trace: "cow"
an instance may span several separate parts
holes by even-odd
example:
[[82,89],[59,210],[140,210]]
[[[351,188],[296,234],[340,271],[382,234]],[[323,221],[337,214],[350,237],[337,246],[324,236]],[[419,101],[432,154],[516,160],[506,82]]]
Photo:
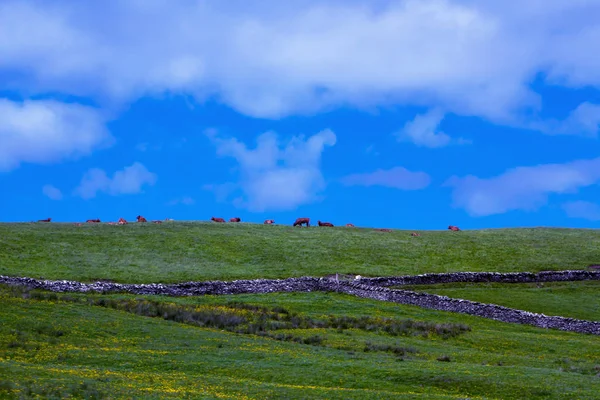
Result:
[[392,232],[392,230],[387,228],[376,228],[373,230],[377,231],[384,232]]
[[48,219],[38,220],[38,222],[42,222],[47,223],[51,222],[51,218],[46,218]]
[[268,224],[271,225],[275,223],[275,221],[271,219],[268,219],[264,221],[264,224]]
[[346,227],[353,227],[351,228],[355,227],[352,223],[348,223],[347,222]]
[[138,223],[139,222],[143,222],[143,223],[147,222],[147,219],[140,215],[139,214],[136,218]]
[[320,226],[333,227],[334,225],[332,223],[328,222],[321,222],[319,219],[318,224],[318,226]]
[[413,237],[418,237],[422,236],[420,234],[416,232],[412,232],[411,235]]
[[226,221],[222,218],[220,218],[212,217],[211,220],[215,222],[222,223],[223,223]]
[[117,223],[119,224],[117,225],[124,225],[129,223],[125,220],[125,219],[121,217],[121,219],[120,217]]
[[233,217],[235,218],[230,218],[229,222],[241,222],[241,218],[237,217]]
[[158,220],[152,220],[152,223],[157,224],[162,224],[162,221]]
[[306,224],[307,227],[310,227],[310,218],[297,218],[293,225],[294,226],[301,226],[304,224]]
[[99,223],[101,222],[100,219],[90,219],[86,220],[86,223]]
[[449,230],[454,231],[460,231],[460,228],[459,227],[450,225],[448,228]]

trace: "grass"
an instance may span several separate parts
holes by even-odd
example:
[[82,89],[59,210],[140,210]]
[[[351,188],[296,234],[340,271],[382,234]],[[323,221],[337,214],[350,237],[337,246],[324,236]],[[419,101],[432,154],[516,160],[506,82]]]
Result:
[[[594,398],[600,389],[599,340],[594,336],[542,329],[357,298],[333,293],[286,293],[278,294],[173,298],[124,295],[68,294],[66,302],[42,292],[32,296],[0,285],[0,321],[0,397],[30,397],[127,398],[136,397],[159,398],[423,398],[441,399],[464,398],[508,399],[517,398]],[[425,324],[466,324],[471,329],[453,336],[410,334],[396,337],[384,331],[355,328],[341,329],[335,326],[284,328],[279,332],[306,338],[320,336],[320,341],[287,341],[268,336],[195,326],[157,316],[147,317],[128,310],[94,305],[100,298],[118,304],[151,301],[176,306],[260,314],[265,311],[296,315],[307,320],[321,320],[368,317],[398,321],[413,320]]]
[[490,283],[458,283],[434,285],[426,285],[402,286],[403,289],[419,291],[486,303],[491,303],[548,315],[555,315],[587,320],[600,321],[600,302],[597,297],[600,292],[600,281],[586,281],[582,282],[557,282],[510,284]]
[[261,278],[286,278],[292,276],[323,276],[333,273],[349,273],[367,276],[380,276],[461,271],[489,271],[504,272],[579,269],[600,261],[597,250],[600,245],[600,231],[569,229],[499,229],[455,232],[445,231],[421,231],[422,237],[410,237],[409,231],[378,232],[371,229],[337,228],[294,228],[290,226],[267,226],[255,224],[220,224],[196,222],[173,222],[159,225],[149,224],[130,224],[126,226],[88,225],[19,223],[0,224],[0,274],[51,279],[71,279],[84,281],[105,280],[133,283],[156,282],[179,282],[193,280],[223,280]]
[[[0,285],[0,398],[184,398],[261,399],[268,398],[387,399],[595,399],[600,391],[600,342],[597,336],[512,324],[466,315],[364,299],[337,293],[275,293],[255,295],[181,297],[147,296],[120,294],[59,294]],[[131,283],[322,276],[338,272],[374,276],[463,271],[489,271],[502,272],[580,269],[597,262],[600,233],[593,230],[555,229],[509,229],[451,232],[421,232],[422,237],[412,238],[409,231],[377,232],[370,229],[330,228],[175,222],[158,225],[131,224],[126,226],[51,224],[0,224],[0,275],[91,281],[100,279]],[[538,284],[457,284],[403,287],[553,315],[600,320],[597,297],[600,282],[559,282]]]

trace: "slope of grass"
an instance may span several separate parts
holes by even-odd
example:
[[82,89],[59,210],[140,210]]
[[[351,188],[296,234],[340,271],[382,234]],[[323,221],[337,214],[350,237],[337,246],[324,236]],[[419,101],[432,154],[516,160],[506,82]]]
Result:
[[426,231],[419,237],[411,237],[408,231],[379,232],[369,229],[269,226],[253,224],[220,224],[196,222],[173,222],[159,225],[149,224],[132,224],[125,226],[96,225],[74,226],[70,224],[0,224],[0,274],[51,279],[70,279],[88,281],[103,279],[132,283],[151,282],[178,282],[192,280],[267,278],[281,278],[293,276],[322,276],[333,273],[354,273],[366,276],[377,276],[462,271],[492,271],[501,272],[579,269],[600,261],[597,250],[600,244],[600,232],[593,230],[559,229],[506,229],[453,232],[445,231]]
[[400,288],[424,292],[486,303],[491,303],[548,315],[556,315],[573,318],[600,321],[600,301],[598,297],[600,293],[600,281],[586,281],[582,282],[553,282],[513,284],[485,283],[455,283],[449,284],[404,286]]
[[[0,397],[25,397],[132,398],[321,398],[336,399],[369,398],[420,398],[443,399],[471,398],[502,399],[593,399],[600,390],[599,366],[600,342],[593,336],[501,323],[480,318],[373,301],[332,293],[295,293],[186,298],[168,298],[147,296],[80,294],[59,295],[50,301],[0,285]],[[446,339],[434,335],[393,336],[383,331],[354,328],[285,328],[280,332],[303,337],[321,336],[322,341],[305,344],[246,333],[239,333],[165,320],[162,316],[144,317],[125,310],[89,305],[100,304],[99,300],[132,303],[151,300],[186,309],[190,307],[221,312],[234,309],[252,313],[262,307],[281,314],[291,313],[306,319],[319,319],[367,316],[401,321],[407,319],[433,324],[446,323],[467,324],[471,329]]]

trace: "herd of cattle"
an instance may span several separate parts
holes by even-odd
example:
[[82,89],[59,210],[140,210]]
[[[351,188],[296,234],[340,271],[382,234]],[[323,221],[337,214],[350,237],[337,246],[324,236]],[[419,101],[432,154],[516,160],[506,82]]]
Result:
[[[310,218],[297,218],[293,225],[294,226],[300,226],[305,225],[310,228]],[[108,222],[107,225],[125,225],[129,223],[123,218],[119,218],[118,222]],[[318,221],[318,226],[327,227],[334,227],[333,223]],[[211,221],[219,223],[226,223],[225,219],[212,216]],[[140,215],[136,217],[138,223],[144,223],[148,222],[147,219]],[[241,218],[237,217],[229,218],[229,222],[235,223],[236,222],[241,222]],[[271,225],[275,224],[275,221],[271,219],[264,220],[264,225]],[[85,222],[88,223],[101,223],[100,219],[90,219]],[[460,229],[456,226],[451,225],[447,228],[452,231],[460,231]],[[387,232],[392,232],[392,229],[382,228],[377,228],[376,231]],[[48,223],[51,222],[51,218],[38,220],[38,222]],[[160,224],[164,221],[158,220],[153,220],[151,222],[156,224]],[[422,236],[416,232],[412,232],[411,236],[415,237]],[[349,223],[344,226],[354,228],[353,224]],[[75,223],[76,226],[82,226],[82,223]],[[166,218],[165,221],[173,221],[173,219]]]

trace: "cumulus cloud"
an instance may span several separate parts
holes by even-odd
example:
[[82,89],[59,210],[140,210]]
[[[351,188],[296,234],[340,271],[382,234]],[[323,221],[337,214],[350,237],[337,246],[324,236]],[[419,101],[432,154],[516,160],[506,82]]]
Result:
[[473,176],[467,176],[463,178],[452,177],[444,184],[453,188],[452,197],[454,206],[463,208],[472,216],[477,217],[503,213],[513,210],[520,210],[533,211],[546,204],[550,194],[575,193],[580,188],[592,185],[600,181],[600,158],[585,160],[579,160],[563,164],[548,164],[510,169],[503,174],[495,177],[484,179]]
[[143,185],[154,185],[157,179],[156,174],[149,172],[144,165],[136,161],[134,164],[114,173],[110,179],[104,170],[97,168],[93,168],[86,172],[81,181],[79,186],[74,190],[74,194],[85,199],[95,198],[98,192],[103,192],[113,196],[124,194],[136,194],[141,192]]
[[535,129],[551,134],[564,134],[577,135],[591,137],[597,137],[600,126],[600,104],[596,104],[588,102],[584,102],[571,112],[567,118],[563,120],[553,120],[532,122],[529,127]]
[[388,170],[379,169],[371,173],[352,174],[341,179],[342,183],[349,186],[359,185],[360,186],[382,186],[405,190],[418,190],[427,187],[430,183],[430,179],[429,175],[423,172],[412,172],[402,167],[396,167]]
[[541,105],[540,97],[529,89],[530,82],[541,72],[553,83],[569,87],[600,86],[600,56],[592,51],[600,39],[600,2],[585,0],[557,1],[532,1],[414,0],[359,2],[306,0],[300,4],[270,0],[250,7],[242,2],[232,2],[108,1],[101,4],[24,0],[6,0],[0,3],[0,71],[13,71],[13,79],[0,83],[0,88],[23,88],[32,92],[55,90],[107,100],[129,101],[148,93],[174,92],[190,95],[200,102],[211,96],[245,114],[262,117],[277,117],[297,113],[311,113],[337,106],[369,107],[388,104],[412,104],[429,107],[436,106],[461,115],[477,115],[498,121],[514,120],[519,111],[537,111]]
[[57,188],[52,185],[48,184],[47,184],[42,187],[42,191],[45,196],[53,200],[61,200],[63,197],[62,192]]
[[55,162],[62,159],[76,157],[89,154],[92,150],[111,144],[113,140],[105,128],[103,120],[96,109],[75,104],[68,104],[47,100],[43,100],[18,102],[0,98],[0,171],[9,171],[16,168],[23,162],[45,164]]
[[600,205],[593,203],[585,201],[575,201],[569,202],[563,204],[562,208],[566,213],[568,217],[585,219],[593,221],[600,221]]
[[280,143],[276,134],[271,131],[258,136],[255,149],[250,149],[243,143],[234,138],[222,139],[213,130],[206,133],[216,146],[218,155],[233,158],[238,162],[240,178],[238,182],[206,187],[225,197],[237,190],[241,190],[242,196],[233,200],[235,205],[254,211],[277,210],[291,210],[319,199],[319,194],[325,187],[325,182],[320,169],[321,156],[326,147],[336,145],[336,135],[330,130],[324,130],[307,138],[300,136],[293,137],[286,143]]
[[434,109],[426,113],[418,115],[411,121],[407,122],[401,131],[396,133],[397,141],[409,141],[420,147],[438,148],[447,146],[451,144],[466,144],[470,142],[462,138],[453,139],[445,133],[438,130],[440,124],[444,117],[444,113],[438,109]]

